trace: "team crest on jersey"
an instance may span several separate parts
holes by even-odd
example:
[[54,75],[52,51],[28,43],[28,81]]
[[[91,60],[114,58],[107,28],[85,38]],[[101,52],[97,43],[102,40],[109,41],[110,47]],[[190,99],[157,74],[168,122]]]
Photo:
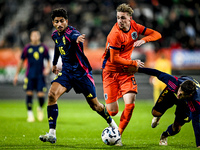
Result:
[[137,32],[132,32],[131,35],[133,40],[136,40],[138,37]]
[[106,92],[104,95],[105,100],[109,99],[108,98],[108,96]]

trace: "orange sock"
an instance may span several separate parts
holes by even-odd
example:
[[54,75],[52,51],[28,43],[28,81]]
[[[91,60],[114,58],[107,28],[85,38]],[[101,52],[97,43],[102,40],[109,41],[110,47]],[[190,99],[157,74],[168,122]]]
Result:
[[126,103],[125,108],[121,116],[119,125],[119,129],[118,129],[121,135],[122,135],[122,134],[124,130],[128,124],[131,118],[133,110],[135,106],[135,104],[127,104]]

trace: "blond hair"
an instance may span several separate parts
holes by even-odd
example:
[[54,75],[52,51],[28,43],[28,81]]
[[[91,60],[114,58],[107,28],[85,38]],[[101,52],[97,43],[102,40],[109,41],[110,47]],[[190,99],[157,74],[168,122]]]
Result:
[[132,8],[127,4],[123,3],[124,4],[119,5],[116,10],[118,12],[127,12],[129,16],[133,16],[132,15],[134,12]]

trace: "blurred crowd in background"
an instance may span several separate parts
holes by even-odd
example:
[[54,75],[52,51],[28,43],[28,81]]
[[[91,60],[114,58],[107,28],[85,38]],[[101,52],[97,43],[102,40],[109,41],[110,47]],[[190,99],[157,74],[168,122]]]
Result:
[[[29,41],[29,31],[33,28],[38,28],[42,33],[43,42],[50,47],[54,47],[53,43],[51,39],[51,34],[54,29],[51,22],[51,13],[54,8],[61,7],[67,9],[69,18],[69,25],[71,25],[78,29],[81,33],[85,33],[87,38],[87,45],[85,45],[91,49],[105,46],[106,38],[113,25],[116,23],[116,7],[122,3],[128,3],[134,10],[133,19],[138,23],[158,31],[162,34],[162,39],[156,42],[153,42],[156,51],[162,47],[181,48],[192,50],[200,48],[200,5],[199,0],[169,0],[165,1],[161,0],[0,0],[0,48],[11,48],[16,47],[23,48]],[[20,15],[18,14],[22,11]]]

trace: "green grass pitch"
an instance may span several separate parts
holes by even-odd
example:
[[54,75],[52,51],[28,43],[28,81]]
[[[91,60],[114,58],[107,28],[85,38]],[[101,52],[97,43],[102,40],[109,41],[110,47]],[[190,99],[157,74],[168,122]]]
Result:
[[[152,118],[151,111],[153,104],[153,100],[142,100],[136,99],[136,106],[134,110],[132,118],[122,137],[123,147],[108,146],[103,143],[101,139],[101,134],[104,128],[107,128],[107,123],[98,114],[91,110],[89,106],[85,100],[58,100],[59,114],[57,122],[57,141],[54,145],[48,142],[41,142],[38,138],[40,134],[45,134],[48,130],[48,122],[46,118],[46,106],[45,109],[45,120],[41,122],[36,120],[34,123],[30,123],[26,122],[27,115],[25,105],[25,100],[0,100],[0,149],[40,149],[44,150],[57,149],[63,150],[64,149],[78,149],[82,150],[87,149],[103,150],[112,149],[118,149],[163,150],[183,150],[196,149],[195,138],[191,122],[184,125],[181,131],[178,135],[168,138],[168,146],[159,146],[159,139],[162,132],[173,122],[174,116],[174,107],[167,111],[165,115],[161,118],[160,123],[156,128],[152,129],[151,126],[151,120]],[[120,98],[119,103],[120,111],[117,116],[113,117],[118,125],[120,116],[120,114],[124,107],[124,104]],[[38,104],[37,100],[34,100],[34,112],[36,116],[36,107]],[[101,102],[105,103],[102,99]]]

